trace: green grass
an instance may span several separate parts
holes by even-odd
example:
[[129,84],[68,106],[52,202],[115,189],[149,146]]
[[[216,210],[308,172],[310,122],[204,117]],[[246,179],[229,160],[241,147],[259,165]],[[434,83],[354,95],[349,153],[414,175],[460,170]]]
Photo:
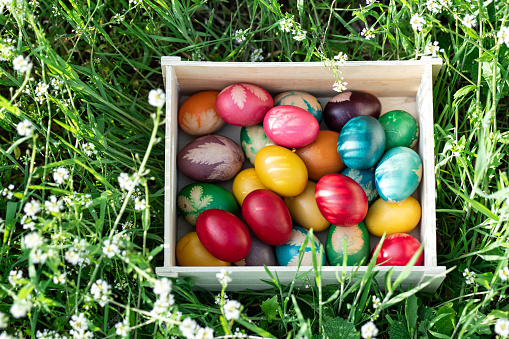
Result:
[[[382,338],[493,338],[496,320],[509,318],[506,290],[509,283],[501,279],[498,272],[508,266],[508,153],[509,37],[505,45],[496,34],[508,24],[509,5],[502,1],[454,0],[438,13],[431,13],[425,1],[391,0],[370,4],[347,1],[294,0],[281,2],[267,0],[205,1],[29,1],[17,0],[0,11],[0,190],[7,189],[0,198],[1,237],[0,258],[0,323],[11,336],[32,338],[46,330],[71,337],[75,317],[83,312],[90,332],[97,337],[117,337],[115,325],[125,321],[131,338],[182,336],[182,324],[194,319],[200,327],[212,328],[215,336],[227,336],[239,331],[250,337],[263,336],[281,338],[360,338],[361,326],[373,319]],[[347,280],[331,286],[314,285],[304,274],[304,287],[277,285],[266,291],[227,293],[230,300],[238,300],[242,306],[239,319],[228,320],[215,293],[192,289],[192,281],[180,279],[173,282],[174,306],[162,305],[166,295],[156,288],[155,266],[162,266],[164,183],[164,111],[148,104],[149,91],[163,87],[160,60],[161,56],[179,56],[186,60],[237,61],[329,61],[341,51],[352,60],[415,60],[426,54],[426,44],[438,41],[444,66],[434,85],[435,157],[438,263],[452,270],[435,294],[404,290],[396,284],[391,291],[377,286],[371,270],[355,282]],[[50,201],[53,194],[58,200],[73,194],[77,195],[52,212],[45,207],[33,217],[34,230],[45,241],[30,249],[29,231],[22,226],[26,203]],[[139,174],[138,189],[129,193],[118,185],[120,173]],[[32,71],[24,73],[13,69],[13,59],[19,55],[30,56]],[[289,20],[298,32],[306,31],[305,40],[298,41],[279,27],[282,19]],[[103,303],[93,298],[100,278],[112,286]],[[15,128],[24,120],[32,122],[34,134],[23,138]],[[61,185],[55,182],[52,171],[65,166],[69,176]],[[425,22],[421,31],[416,31],[410,23],[413,14],[420,14]],[[477,25],[468,27],[462,22],[467,14],[473,15]],[[102,249],[109,243],[116,246],[111,257]],[[366,25],[374,31],[369,40],[361,32]],[[236,30],[243,30],[244,41],[236,42]],[[9,278],[9,273],[20,271],[21,279]],[[88,144],[94,145],[97,153],[85,151]],[[463,276],[466,268],[471,272],[472,281]],[[77,266],[68,257],[74,253]],[[380,298],[373,308],[373,296]]]

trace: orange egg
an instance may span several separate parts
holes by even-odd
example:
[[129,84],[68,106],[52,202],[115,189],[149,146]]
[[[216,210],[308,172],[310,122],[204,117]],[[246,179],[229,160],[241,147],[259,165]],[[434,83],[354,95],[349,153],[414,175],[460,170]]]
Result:
[[317,138],[309,145],[296,149],[296,153],[304,162],[308,171],[309,179],[316,181],[325,175],[342,171],[346,167],[339,156],[337,149],[338,132],[327,130],[321,130],[318,134]]
[[193,136],[201,136],[213,133],[217,131],[225,125],[224,120],[217,114],[216,107],[216,101],[219,91],[204,91],[191,95],[181,106],[178,115],[178,123],[182,130],[186,133]]
[[200,241],[198,237],[196,232],[190,232],[182,237],[178,242],[176,248],[176,257],[179,265],[184,266],[230,266],[231,263],[219,260],[207,251]]

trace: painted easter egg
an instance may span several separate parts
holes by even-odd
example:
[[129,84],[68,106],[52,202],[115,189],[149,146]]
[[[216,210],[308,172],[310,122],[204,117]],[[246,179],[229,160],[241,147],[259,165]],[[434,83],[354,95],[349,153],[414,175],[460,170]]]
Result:
[[278,145],[291,148],[296,148],[306,146],[315,140],[319,131],[319,125],[317,120],[312,114],[305,110],[296,106],[282,105],[270,109],[265,116],[263,122],[264,130],[268,138]]
[[421,208],[419,202],[413,197],[411,196],[400,202],[394,203],[390,203],[380,198],[378,199],[369,207],[368,212],[364,220],[365,223],[369,232],[374,235],[380,237],[381,237],[385,231],[387,235],[397,233],[408,233],[414,229],[419,223],[421,216]]
[[373,203],[379,196],[376,188],[375,181],[375,169],[373,168],[368,169],[364,170],[359,170],[346,167],[341,173],[351,178],[357,182],[363,189],[367,197],[369,205]]
[[315,192],[316,184],[312,181],[308,181],[305,190],[299,195],[292,197],[285,197],[284,201],[290,213],[294,223],[308,230],[312,228],[315,234],[328,228],[330,224],[320,212],[315,197]]
[[360,185],[352,179],[344,175],[335,173],[327,175],[321,178],[316,185],[315,194],[315,198],[319,209],[322,215],[333,225],[352,226],[359,224],[364,218],[368,209],[368,204],[366,195]]
[[232,188],[232,192],[239,205],[241,206],[246,196],[253,191],[259,189],[267,189],[258,177],[254,168],[249,168],[241,171],[235,177],[233,181]]
[[295,196],[303,192],[308,182],[308,175],[306,167],[301,158],[288,149],[281,146],[271,145],[263,148],[259,151],[255,159],[255,167],[256,173],[263,184],[269,189],[282,196],[286,197]]
[[[376,264],[383,266],[406,266],[412,257],[418,250],[421,244],[416,238],[409,234],[405,233],[397,233],[386,236],[376,259]],[[414,266],[421,266],[423,262],[423,252],[421,252]],[[372,251],[371,256],[373,256],[376,249],[377,249],[379,245],[378,243]]]
[[196,232],[190,232],[178,240],[176,247],[176,257],[177,261],[180,266],[230,266],[232,263],[219,260],[207,251],[200,241]]
[[306,92],[298,91],[288,91],[279,94],[274,98],[275,106],[285,105],[289,105],[299,107],[306,110],[310,113],[317,119],[318,123],[321,123],[323,114],[321,105],[317,98],[311,94]]
[[368,258],[370,250],[370,243],[369,234],[364,223],[360,222],[359,224],[351,227],[345,227],[333,225],[329,228],[328,236],[325,247],[328,260],[330,264],[334,266],[339,265],[343,265],[344,252],[346,244],[347,266],[356,266],[362,263],[367,263],[362,261]]
[[239,83],[228,86],[219,93],[216,102],[216,108],[217,112],[226,123],[237,126],[250,126],[258,124],[262,122],[264,117],[268,110],[274,106],[273,100],[270,94],[264,89],[256,85],[244,83]]
[[370,116],[359,116],[351,119],[345,124],[339,135],[337,145],[337,150],[344,164],[349,167],[355,169],[368,169],[376,164],[383,155],[385,148],[385,134],[382,125],[374,118]]
[[220,209],[209,209],[201,213],[198,217],[196,224],[196,231],[201,242],[206,249],[215,257],[223,261],[232,263],[244,259],[249,253],[251,244],[251,240],[248,228],[238,217],[231,213]]
[[322,177],[327,174],[340,172],[342,170],[346,167],[341,159],[337,150],[337,143],[339,134],[340,133],[328,130],[321,130],[313,142],[303,147],[296,149],[295,153],[303,160],[308,171],[308,175],[310,180],[318,181]]
[[260,189],[251,192],[246,197],[242,205],[242,216],[251,231],[262,241],[274,246],[282,245],[289,240],[292,228],[292,221],[290,213],[283,200],[276,194],[270,190]]
[[[304,243],[307,235],[307,230],[298,226],[294,226],[292,230],[290,239],[284,245],[278,246],[275,249],[278,263],[282,266],[297,266],[299,263],[299,250]],[[312,251],[312,246],[309,241],[303,251],[303,253],[301,265],[306,266],[313,266],[312,260],[313,256]],[[313,237],[317,263],[320,258],[319,253],[320,243],[314,234]],[[325,252],[322,258],[322,263],[325,263]]]
[[406,147],[395,147],[385,153],[378,164],[375,171],[375,182],[377,190],[381,198],[389,202],[399,202],[409,197],[417,189],[422,177],[422,163],[421,159],[417,153],[411,149]]
[[384,129],[386,138],[386,144],[385,151],[386,151],[395,147],[402,146],[412,148],[414,147],[418,140],[419,134],[419,128],[416,119],[408,112],[401,110],[393,110],[381,115],[378,119]]
[[244,154],[240,146],[232,140],[224,136],[218,135],[205,135],[194,140],[184,147],[177,155],[177,165],[181,172],[190,178],[200,182],[210,182],[212,183],[226,181],[232,179],[242,168],[245,158]]
[[345,124],[351,119],[357,116],[365,115],[374,117],[376,120],[380,116],[381,110],[381,104],[378,98],[372,94],[360,91],[344,91],[329,100],[323,111],[323,118],[325,123],[331,130],[340,132]]
[[193,183],[181,189],[177,196],[177,205],[178,211],[191,225],[195,225],[199,214],[205,210],[213,208],[225,210],[236,215],[239,211],[237,202],[232,194],[227,190],[214,184],[206,183]]
[[272,246],[260,240],[255,236],[251,233],[251,246],[249,254],[243,259],[235,263],[235,265],[240,266],[264,266],[262,265],[270,266],[274,266],[278,265],[275,253],[275,248]]
[[192,95],[184,101],[179,110],[178,117],[178,122],[181,129],[186,133],[192,136],[202,136],[207,134],[211,134],[217,131],[225,125],[224,120],[217,114],[216,107],[216,101],[219,91],[202,91]]
[[244,151],[247,158],[252,165],[254,165],[255,157],[259,150],[266,146],[276,144],[268,138],[264,131],[263,124],[258,124],[256,125],[241,128],[240,136],[241,146]]

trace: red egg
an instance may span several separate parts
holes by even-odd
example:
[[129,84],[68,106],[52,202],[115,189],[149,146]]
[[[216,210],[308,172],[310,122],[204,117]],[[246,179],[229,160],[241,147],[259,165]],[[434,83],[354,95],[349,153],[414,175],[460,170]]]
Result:
[[[418,250],[421,244],[416,238],[409,234],[403,233],[396,233],[387,236],[383,243],[376,259],[376,264],[380,264],[382,266],[406,266],[412,257]],[[423,262],[423,253],[422,251],[415,264],[417,266],[421,266]],[[377,244],[371,254],[371,258],[379,245]]]
[[244,259],[249,253],[251,245],[251,240],[248,228],[238,217],[231,213],[220,209],[209,209],[201,213],[198,217],[196,224],[196,230],[199,239],[207,251],[220,260],[228,262],[235,262]]
[[322,215],[333,225],[348,226],[352,226],[356,225],[363,220],[367,213],[368,209],[368,204],[366,194],[360,185],[352,179],[342,174],[333,173],[323,176],[317,183],[315,190],[315,198],[319,209]]
[[216,108],[217,112],[226,123],[237,126],[250,126],[258,124],[262,122],[264,117],[268,110],[274,106],[273,100],[270,94],[264,89],[252,84],[240,83],[229,86],[221,91],[218,96],[216,102]]
[[319,124],[315,117],[307,111],[299,107],[287,105],[281,105],[270,109],[265,116],[263,122],[264,130],[268,138],[277,144],[281,146],[292,148],[297,148],[305,146],[313,142],[317,137],[319,130]]
[[287,242],[291,236],[292,224],[291,215],[282,198],[275,193],[271,191],[263,189],[259,189],[248,194],[244,200],[242,206],[242,215],[250,230],[261,240],[269,245],[278,246]]

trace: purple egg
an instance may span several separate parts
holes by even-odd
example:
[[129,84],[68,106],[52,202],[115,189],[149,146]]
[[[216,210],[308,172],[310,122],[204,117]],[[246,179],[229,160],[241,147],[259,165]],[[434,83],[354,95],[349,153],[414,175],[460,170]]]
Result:
[[260,240],[251,232],[251,248],[249,253],[246,258],[241,260],[242,261],[235,262],[235,265],[240,266],[264,266],[262,265],[270,266],[274,266],[278,265],[276,258],[275,251],[274,247]]
[[323,112],[323,119],[328,128],[339,133],[345,124],[351,119],[357,116],[366,115],[371,116],[378,119],[381,113],[381,103],[377,97],[369,93],[358,91],[345,91],[330,99],[326,105]]

